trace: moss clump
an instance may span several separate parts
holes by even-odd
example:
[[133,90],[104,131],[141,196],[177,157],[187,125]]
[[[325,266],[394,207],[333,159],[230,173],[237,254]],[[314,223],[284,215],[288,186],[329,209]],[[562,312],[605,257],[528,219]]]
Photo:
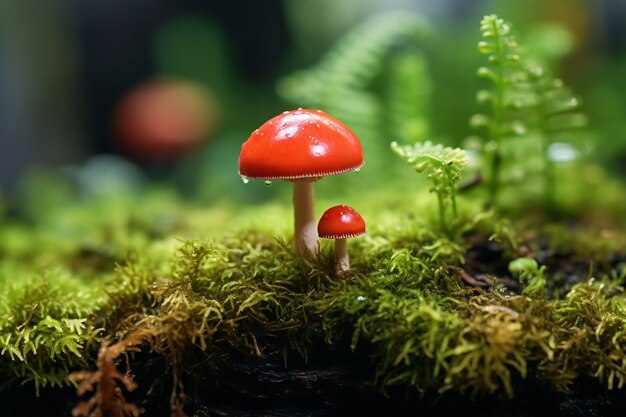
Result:
[[103,330],[96,321],[89,320],[89,316],[94,313],[102,302],[102,296],[95,292],[90,291],[82,284],[64,272],[52,272],[43,277],[30,278],[15,276],[18,280],[5,286],[2,292],[2,307],[0,307],[0,355],[4,357],[0,365],[4,387],[14,383],[33,383],[37,392],[42,388],[49,386],[61,386],[67,384],[67,373],[74,367],[87,365],[89,362],[84,353],[94,346]]
[[[159,280],[143,279],[138,282],[151,283],[151,289],[133,300],[141,306],[124,318],[124,331],[146,330],[151,336],[150,348],[167,356],[178,371],[195,366],[186,362],[183,354],[190,348],[197,350],[196,355],[219,358],[233,351],[260,357],[275,351],[308,353],[319,343],[339,344],[351,339],[351,349],[366,345],[371,354],[380,387],[399,385],[416,387],[420,392],[455,390],[474,393],[503,391],[513,396],[513,376],[524,378],[531,371],[564,390],[579,375],[595,376],[610,387],[617,386],[621,380],[618,353],[612,339],[618,340],[625,321],[620,311],[621,294],[616,290],[619,280],[603,278],[604,285],[592,282],[577,283],[566,298],[559,300],[510,294],[501,285],[487,290],[468,287],[451,266],[410,247],[397,249],[398,242],[377,234],[357,245],[356,259],[367,258],[366,266],[357,260],[357,267],[346,280],[334,276],[330,254],[315,262],[297,257],[288,246],[268,235],[250,232],[218,242],[184,241],[173,262],[170,275]],[[126,268],[119,271],[124,278],[131,281],[136,271]],[[419,246],[419,236],[414,236],[415,242],[407,242]],[[580,351],[580,343],[590,350]]]
[[[271,359],[282,355],[287,368],[296,356],[321,361],[320,346],[362,352],[354,357],[382,390],[408,389],[425,395],[457,392],[472,395],[495,392],[514,397],[518,383],[528,378],[553,385],[555,390],[566,392],[580,377],[592,377],[611,390],[624,384],[623,341],[626,322],[623,291],[624,269],[616,260],[593,264],[580,263],[592,246],[598,258],[611,251],[614,260],[626,255],[609,243],[623,235],[616,229],[604,234],[582,233],[567,245],[553,227],[508,222],[468,201],[460,201],[459,216],[464,228],[455,238],[441,236],[435,212],[419,211],[408,201],[393,213],[422,213],[418,216],[392,217],[382,204],[379,225],[352,245],[353,268],[346,277],[335,276],[332,247],[324,247],[319,260],[313,261],[296,256],[290,243],[275,238],[275,233],[254,227],[259,217],[285,218],[287,210],[273,205],[217,216],[220,223],[227,215],[239,219],[238,229],[214,234],[217,226],[209,220],[199,221],[201,211],[194,209],[169,214],[182,219],[170,234],[190,237],[176,241],[169,234],[153,235],[150,227],[139,229],[127,222],[116,233],[120,242],[127,233],[135,236],[136,249],[109,249],[119,261],[92,262],[103,258],[102,252],[84,253],[82,241],[44,255],[35,250],[45,239],[32,234],[29,245],[2,244],[16,255],[2,262],[2,375],[6,388],[18,383],[32,383],[37,388],[66,384],[70,371],[96,369],[98,348],[103,340],[109,345],[137,334],[142,334],[141,350],[166,357],[172,381],[174,406],[180,409],[182,402],[185,376],[217,372],[243,357]],[[509,274],[507,264],[521,256],[534,257],[545,269],[546,291],[523,295],[524,287]],[[107,235],[97,232],[119,223],[118,214],[96,215],[91,226],[98,237],[93,246],[105,248]],[[559,256],[542,254],[544,242],[562,250]],[[3,231],[5,238],[29,227],[16,224]],[[191,239],[195,234],[215,235],[211,241]],[[35,272],[53,267],[55,271],[42,276]],[[563,272],[563,265],[575,266],[575,271]],[[419,200],[430,201],[425,189]],[[22,281],[10,280],[18,276],[32,276]],[[168,211],[178,205],[167,202]]]
[[[492,147],[485,150],[491,164],[488,195],[496,210],[485,210],[483,201],[473,196],[456,199],[461,170],[467,161],[462,151],[433,145],[402,148],[407,160],[419,170],[427,168],[439,197],[439,210],[429,203],[428,191],[391,185],[384,190],[343,196],[363,209],[371,233],[351,244],[353,269],[338,277],[331,249],[325,246],[317,260],[296,256],[292,242],[276,239],[290,229],[291,216],[277,204],[234,209],[232,203],[222,202],[209,209],[193,207],[169,192],[149,192],[136,196],[99,195],[90,200],[72,199],[67,186],[35,186],[18,220],[3,220],[0,230],[0,375],[4,389],[19,384],[32,384],[35,390],[82,381],[79,392],[97,386],[95,397],[77,408],[77,413],[94,415],[113,404],[112,412],[138,414],[140,409],[116,394],[121,387],[135,388],[118,368],[124,356],[143,351],[164,358],[166,377],[171,377],[171,414],[182,416],[187,380],[228,371],[234,361],[282,359],[288,369],[295,356],[325,364],[327,352],[352,352],[354,363],[371,385],[390,395],[402,391],[428,395],[458,394],[473,397],[490,393],[512,398],[524,381],[540,382],[558,392],[568,392],[577,380],[589,377],[608,390],[623,388],[626,379],[624,278],[626,258],[623,209],[626,203],[620,183],[608,179],[598,167],[580,163],[576,168],[586,178],[560,184],[555,192],[570,198],[550,200],[549,211],[520,196],[536,186],[532,181],[504,192],[505,141],[524,132],[516,118],[521,108],[507,109],[517,90],[504,94],[510,78],[525,68],[518,65],[517,48],[504,21],[492,16],[483,21],[483,36],[498,42],[482,44],[483,52],[499,52],[482,74],[493,81],[492,91],[478,94],[492,105],[492,119],[474,118],[475,124],[487,126]],[[371,62],[381,61],[399,33],[403,38],[423,26],[409,18],[402,27],[384,33]],[[362,78],[368,83],[377,70]]]
[[501,285],[487,290],[467,286],[453,268],[414,251],[381,246],[382,236],[375,236],[359,245],[359,254],[369,253],[368,268],[362,266],[346,279],[335,277],[329,257],[313,263],[295,256],[285,244],[263,235],[249,234],[237,238],[218,242],[185,241],[175,259],[170,280],[154,285],[151,296],[157,308],[153,312],[131,316],[135,329],[148,329],[153,336],[152,349],[167,356],[179,369],[194,367],[181,355],[192,347],[208,356],[223,357],[234,350],[259,357],[275,352],[299,352],[306,357],[317,344],[340,345],[348,340],[352,349],[362,346],[372,353],[372,360],[379,386],[412,386],[420,392],[469,391],[473,394],[502,391],[511,397],[514,393],[513,381],[530,375],[551,382],[557,390],[566,390],[573,380],[582,375],[596,377],[610,389],[622,385],[624,372],[619,347],[625,322],[619,280],[607,277],[597,282],[590,280],[576,284],[563,300],[550,300],[540,295],[528,296],[511,294]]

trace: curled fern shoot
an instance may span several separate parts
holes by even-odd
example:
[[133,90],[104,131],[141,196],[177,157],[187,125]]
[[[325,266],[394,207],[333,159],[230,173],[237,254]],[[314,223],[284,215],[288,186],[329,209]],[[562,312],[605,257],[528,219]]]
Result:
[[411,146],[403,146],[395,142],[390,143],[392,150],[410,165],[419,173],[425,173],[428,179],[432,182],[433,186],[430,191],[437,194],[440,225],[442,230],[447,231],[451,230],[451,225],[455,223],[458,216],[456,197],[458,185],[463,168],[467,165],[468,159],[463,149],[447,147],[427,141],[422,143],[417,143]]

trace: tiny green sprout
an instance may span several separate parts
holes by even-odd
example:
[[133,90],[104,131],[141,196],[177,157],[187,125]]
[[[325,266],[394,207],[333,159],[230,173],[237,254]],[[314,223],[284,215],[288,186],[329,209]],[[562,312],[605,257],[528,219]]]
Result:
[[463,168],[467,165],[468,161],[465,151],[459,148],[446,147],[426,141],[412,145],[403,146],[395,142],[390,143],[392,150],[410,165],[419,173],[424,173],[433,185],[430,191],[436,193],[438,198],[439,218],[442,230],[449,230],[451,225],[457,220],[458,214],[456,199],[458,185]]
[[545,291],[546,279],[544,274],[545,266],[539,267],[536,261],[531,258],[519,258],[509,262],[509,270],[512,274],[516,274],[518,278],[525,286],[523,293],[532,297],[545,295]]

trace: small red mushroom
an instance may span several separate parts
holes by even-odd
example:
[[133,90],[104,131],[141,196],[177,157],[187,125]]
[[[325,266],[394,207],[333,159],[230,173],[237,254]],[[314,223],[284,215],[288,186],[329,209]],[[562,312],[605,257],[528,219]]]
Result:
[[199,146],[202,141],[213,133],[216,127],[218,115],[217,101],[207,88],[196,82],[185,80],[159,78],[146,81],[128,91],[120,100],[115,109],[112,120],[115,139],[120,150],[133,158],[148,162],[174,160]]
[[314,196],[312,183],[324,177],[357,169],[364,164],[361,144],[355,134],[344,124],[319,110],[298,109],[284,112],[266,122],[254,132],[242,146],[239,158],[239,174],[245,179],[274,180],[284,180],[292,182],[294,186],[294,196],[295,244],[298,253],[316,256],[320,250],[316,232],[316,219],[314,211]]
[[336,269],[339,274],[348,271],[350,267],[349,258],[346,239],[364,234],[366,231],[366,226],[364,220],[356,210],[349,206],[345,205],[339,205],[330,208],[324,212],[317,226],[319,238],[335,239],[336,263]]

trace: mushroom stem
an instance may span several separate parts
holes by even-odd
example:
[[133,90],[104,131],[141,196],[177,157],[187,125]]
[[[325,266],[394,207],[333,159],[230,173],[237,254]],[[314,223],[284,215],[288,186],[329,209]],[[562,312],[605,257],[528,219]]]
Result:
[[307,180],[293,181],[294,187],[293,201],[294,205],[295,237],[296,250],[299,255],[310,255],[316,258],[319,252],[319,247],[317,231],[317,223],[314,211],[314,200],[313,181]]
[[347,246],[347,239],[343,238],[344,239],[336,239],[335,241],[336,263],[336,267],[337,273],[342,273],[348,271],[350,268],[349,256]]

